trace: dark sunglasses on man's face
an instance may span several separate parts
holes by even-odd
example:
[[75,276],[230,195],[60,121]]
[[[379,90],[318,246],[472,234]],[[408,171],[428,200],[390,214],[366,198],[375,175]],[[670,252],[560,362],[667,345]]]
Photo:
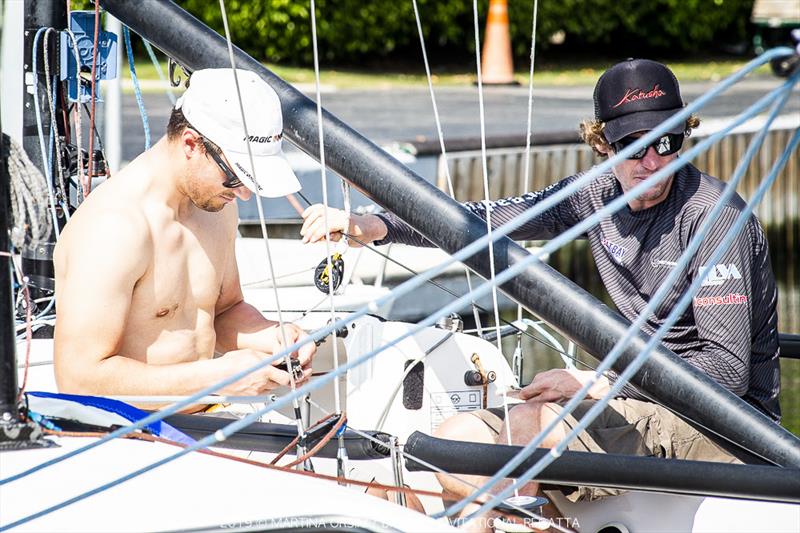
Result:
[[[638,160],[643,158],[650,147],[653,147],[659,156],[664,156],[671,155],[677,152],[681,149],[684,137],[684,134],[666,134],[657,139],[649,145],[643,147],[639,150],[628,156],[628,159]],[[610,144],[617,154],[627,147],[638,141],[641,137],[629,136]]]
[[223,187],[234,189],[243,185],[242,182],[222,159],[218,153],[203,139],[203,145],[207,153],[223,172],[227,178],[223,183]]

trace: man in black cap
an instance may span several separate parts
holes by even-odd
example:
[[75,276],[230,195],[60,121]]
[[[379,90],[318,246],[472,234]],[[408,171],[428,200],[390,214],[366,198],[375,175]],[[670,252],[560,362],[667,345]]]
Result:
[[[662,339],[664,345],[777,422],[780,418],[776,293],[765,234],[753,215],[723,257],[712,264],[708,261],[746,204],[735,195],[721,211],[681,280],[677,282],[644,327],[646,334],[655,332],[697,275],[705,278],[691,305]],[[717,204],[725,184],[688,164],[628,202],[627,206],[586,232],[603,283],[620,313],[633,322],[662,284],[711,209]],[[676,76],[664,65],[650,60],[632,59],[613,66],[599,78],[594,92],[595,120],[581,123],[582,138],[599,154],[613,156],[681,110],[684,106]],[[619,396],[568,448],[574,450],[731,462],[737,459],[673,413],[650,400],[628,384]],[[580,222],[675,160],[684,140],[700,122],[692,115],[557,205],[516,229],[510,236],[519,240],[551,239]],[[561,408],[594,372],[557,369],[538,374],[519,394],[524,402],[510,410],[509,421],[513,444],[526,444],[560,412]],[[506,442],[502,410],[484,410],[449,418],[437,431],[439,437],[486,442]],[[432,246],[428,241],[392,214],[351,216],[348,231],[361,240]],[[568,177],[543,190],[492,202],[492,225],[500,226],[578,179],[581,175]],[[605,378],[590,390],[591,398],[547,436],[543,446],[554,446],[610,387]],[[323,207],[313,205],[304,215],[303,236],[308,243],[324,238]],[[460,497],[472,491],[470,487],[443,475],[439,479],[446,491]],[[615,493],[611,490],[582,487],[570,495],[571,499],[592,499]],[[334,240],[341,236],[345,217],[331,210],[328,222]],[[486,204],[469,202],[466,207],[485,219]]]

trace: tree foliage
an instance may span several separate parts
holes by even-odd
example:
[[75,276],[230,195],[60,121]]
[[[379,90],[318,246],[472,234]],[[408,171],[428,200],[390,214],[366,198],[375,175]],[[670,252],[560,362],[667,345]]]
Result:
[[[586,53],[621,56],[644,55],[675,56],[716,49],[723,43],[741,42],[746,39],[753,0],[552,0],[539,0],[537,23],[537,49],[564,49],[575,54]],[[317,35],[321,60],[326,64],[372,65],[385,60],[417,63],[421,56],[412,0],[316,0]],[[259,60],[289,64],[310,65],[313,60],[310,2],[305,0],[225,0],[233,42]],[[439,63],[458,63],[469,59],[474,52],[472,0],[417,0],[428,54]],[[515,58],[525,61],[530,52],[533,0],[509,0],[510,29]],[[176,0],[180,5],[222,34],[223,25],[218,1],[208,0]],[[484,28],[488,0],[479,0],[480,28]],[[551,36],[564,35],[564,45],[551,44]]]

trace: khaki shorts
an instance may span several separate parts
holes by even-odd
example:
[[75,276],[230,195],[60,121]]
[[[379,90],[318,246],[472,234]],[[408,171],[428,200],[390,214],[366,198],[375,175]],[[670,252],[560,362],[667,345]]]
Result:
[[[742,462],[718,446],[714,442],[668,410],[656,404],[630,399],[614,399],[598,417],[567,446],[570,451],[620,454],[730,463]],[[624,490],[604,488],[579,487],[566,497],[574,502],[581,501],[590,501],[609,496],[623,494]],[[470,412],[481,419],[494,433],[499,435],[503,424],[504,413],[502,407]],[[567,416],[564,422],[569,429],[573,429],[595,402],[590,400],[581,403],[572,414]]]

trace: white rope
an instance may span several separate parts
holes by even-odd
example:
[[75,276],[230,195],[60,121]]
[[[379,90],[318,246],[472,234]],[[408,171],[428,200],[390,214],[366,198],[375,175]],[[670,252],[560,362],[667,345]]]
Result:
[[[485,120],[481,64],[480,41],[477,0],[473,0],[473,12],[477,77],[479,104],[481,139],[481,151],[484,193],[485,200],[487,231],[489,239],[488,248],[490,263],[490,282],[492,286],[491,292],[492,296],[497,350],[502,356],[502,337],[500,331],[500,321],[495,278],[494,249],[492,235],[491,212],[491,202],[489,190],[486,148]],[[503,406],[506,421],[508,419],[507,384],[501,383],[499,388],[502,390]],[[511,424],[506,423],[506,437],[508,445],[512,445]],[[519,496],[518,490],[515,488],[515,496]],[[502,381],[502,377],[497,378]]]
[[51,32],[55,32],[54,28],[48,28],[44,34],[43,45],[45,78],[47,99],[50,116],[51,135],[54,141],[51,147],[55,153],[57,177],[58,176],[56,197],[62,206],[65,217],[69,220],[69,211],[65,202],[68,202],[68,190],[64,178],[63,166],[61,156],[61,151],[60,136],[58,132],[52,82],[50,73],[49,48],[49,41],[48,37]]
[[[448,188],[449,195],[455,200],[456,199],[447,157],[440,117],[433,87],[431,71],[427,55],[423,31],[420,17],[416,0],[412,0],[413,8],[415,16],[421,48],[432,105],[441,152],[444,163],[444,170]],[[478,331],[478,336],[482,335],[482,330],[480,316],[475,300],[471,299],[474,320]],[[464,270],[468,287],[469,294],[473,294],[473,289],[470,272],[467,266],[463,265]]]
[[[228,51],[236,89],[246,143],[253,179],[257,179],[248,130],[246,122],[246,117],[243,105],[233,52],[233,48],[224,0],[219,0],[226,38]],[[256,199],[263,239],[265,246],[270,275],[275,277],[275,270],[273,264],[266,225],[260,197],[256,194]],[[284,348],[290,346],[287,340],[277,287],[277,285],[272,285],[275,297],[279,326]],[[299,436],[303,434],[304,430],[301,418],[295,417]],[[292,368],[291,354],[287,352],[284,359],[288,370]],[[289,371],[290,387],[293,392],[296,388],[293,372]],[[292,403],[296,413],[299,413],[299,402],[295,398]]]
[[169,81],[164,73],[160,62],[156,56],[152,46],[148,40],[142,38],[143,43],[152,63],[154,64],[159,79],[167,88],[165,92],[172,105],[174,106],[176,102],[176,98],[173,93],[173,89]]
[[52,228],[57,238],[59,236],[58,219],[56,211],[56,201],[50,186],[51,180],[51,171],[45,146],[43,127],[41,116],[42,114],[39,103],[38,55],[37,52],[39,37],[46,32],[45,28],[40,28],[34,38],[32,67],[34,84],[34,107],[36,116],[37,130],[43,166],[47,185],[46,189],[49,203],[50,214],[52,218]]
[[[531,40],[530,65],[528,99],[528,109],[527,120],[525,153],[525,162],[524,171],[520,186],[520,195],[527,193],[530,189],[530,167],[531,159],[533,100],[533,88],[536,41],[536,32],[538,9],[538,0],[534,0]],[[523,378],[522,373],[521,334],[517,335],[518,342],[516,350],[520,352],[519,356],[516,352],[514,356],[516,362],[518,356],[520,362],[518,378],[521,384]],[[521,304],[517,304],[517,321],[523,320],[523,308]]]
[[69,38],[76,64],[76,70],[77,100],[72,112],[73,124],[73,128],[75,132],[77,152],[77,181],[76,185],[77,189],[77,203],[81,204],[84,198],[84,192],[83,188],[84,178],[83,173],[84,163],[82,145],[82,115],[80,103],[80,54],[77,46],[77,42],[73,32],[69,29],[65,30]]
[[[325,234],[326,258],[328,273],[328,282],[331,322],[336,322],[334,298],[335,288],[331,255],[331,245],[329,232],[327,182],[327,177],[325,160],[324,137],[322,115],[321,92],[318,46],[316,27],[316,17],[315,0],[310,0],[310,8],[315,80],[317,118],[318,124],[320,174],[324,212],[323,220]],[[337,413],[342,413],[342,408],[340,394],[340,379],[337,374],[334,384],[334,402]],[[339,368],[338,346],[335,330],[332,334],[333,363],[335,371]],[[346,192],[345,205],[347,216],[344,233],[349,231],[349,186],[342,192]]]
[[[328,287],[329,291],[331,323],[336,322],[336,317],[334,299],[335,287],[331,251],[328,215],[327,177],[326,172],[320,83],[320,76],[318,46],[316,27],[316,17],[315,0],[310,0],[313,51],[315,75],[315,81],[320,161],[320,174],[322,189],[324,212],[323,219],[324,223],[326,250],[326,260],[328,272]],[[344,432],[338,434],[337,473],[343,477],[346,471],[347,454],[344,442]],[[346,215],[343,234],[349,233],[350,209],[350,186],[342,180],[343,201]],[[342,414],[342,404],[340,396],[340,377],[337,372],[333,385],[334,391],[334,404],[337,413]],[[339,370],[339,355],[336,329],[331,332],[334,371]],[[341,244],[343,248],[342,255],[348,248],[347,237],[343,237]],[[340,280],[342,288],[345,280]]]
[[8,164],[10,179],[10,198],[12,210],[12,226],[10,237],[12,244],[19,249],[26,244],[34,246],[46,242],[50,236],[52,225],[47,206],[42,206],[39,200],[45,196],[49,190],[47,180],[33,163],[29,159],[27,154],[16,141],[8,136],[9,148]]

